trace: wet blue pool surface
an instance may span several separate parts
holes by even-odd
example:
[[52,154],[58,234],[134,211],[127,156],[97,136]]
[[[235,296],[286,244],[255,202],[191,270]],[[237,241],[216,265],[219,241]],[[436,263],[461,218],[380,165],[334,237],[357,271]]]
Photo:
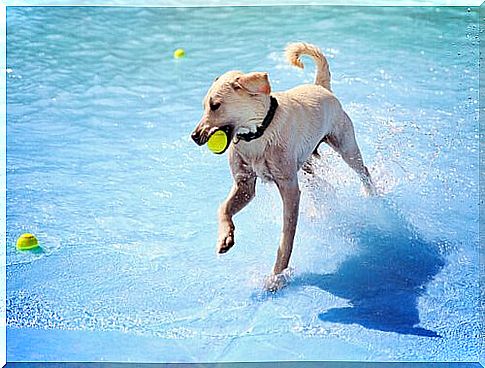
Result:
[[[7,13],[7,355],[8,361],[107,360],[160,362],[203,361],[324,360],[477,361],[480,355],[478,195],[478,8],[298,7],[180,8],[8,8]],[[331,149],[323,147],[315,181],[301,174],[302,200],[288,287],[275,294],[265,293],[261,287],[274,262],[281,228],[281,203],[274,185],[258,183],[256,199],[236,217],[236,246],[224,256],[215,256],[217,208],[232,186],[226,158],[192,143],[189,135],[202,114],[201,100],[214,78],[228,70],[268,71],[274,91],[313,81],[314,66],[308,58],[304,71],[289,67],[282,53],[286,43],[301,40],[319,45],[329,59],[333,89],[354,122],[358,141],[381,195],[373,199],[362,195],[358,178]],[[43,252],[20,252],[15,249],[16,237],[27,231],[37,235]],[[171,53],[182,46],[187,57],[175,61]]]

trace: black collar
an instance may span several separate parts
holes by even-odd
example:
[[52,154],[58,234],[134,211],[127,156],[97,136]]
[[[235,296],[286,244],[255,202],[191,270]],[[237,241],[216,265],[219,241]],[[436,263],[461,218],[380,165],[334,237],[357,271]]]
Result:
[[237,138],[249,142],[262,136],[264,132],[271,122],[275,114],[276,110],[278,106],[278,103],[275,97],[270,96],[270,107],[261,125],[257,126],[256,132],[240,133],[237,134]]

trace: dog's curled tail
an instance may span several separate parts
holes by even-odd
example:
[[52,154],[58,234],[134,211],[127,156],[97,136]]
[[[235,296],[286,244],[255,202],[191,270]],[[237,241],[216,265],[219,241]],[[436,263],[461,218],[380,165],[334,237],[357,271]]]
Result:
[[300,59],[300,55],[307,55],[313,58],[317,66],[317,72],[315,80],[315,84],[320,85],[327,89],[331,92],[330,80],[331,82],[331,75],[329,69],[328,63],[326,58],[318,47],[307,43],[299,42],[301,43],[292,43],[287,46],[285,52],[288,61],[293,65],[303,69],[304,66]]

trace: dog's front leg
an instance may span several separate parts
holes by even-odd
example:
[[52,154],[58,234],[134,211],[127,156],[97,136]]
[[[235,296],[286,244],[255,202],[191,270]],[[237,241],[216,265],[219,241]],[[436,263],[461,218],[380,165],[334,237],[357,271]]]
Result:
[[218,253],[226,253],[234,244],[234,224],[232,220],[233,216],[242,209],[254,198],[255,192],[256,176],[241,176],[235,175],[235,180],[232,188],[226,200],[222,204],[219,209],[219,234],[216,248]]
[[282,273],[288,266],[293,246],[293,243],[297,225],[299,208],[300,192],[296,175],[290,179],[284,180],[278,180],[276,183],[283,201],[283,227],[282,236],[278,250],[276,262],[273,269],[273,275],[276,276]]

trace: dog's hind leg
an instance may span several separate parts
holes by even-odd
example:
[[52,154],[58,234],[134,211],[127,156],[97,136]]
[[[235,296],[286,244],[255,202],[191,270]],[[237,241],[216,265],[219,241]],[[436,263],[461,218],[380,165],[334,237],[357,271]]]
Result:
[[314,175],[314,168],[310,158],[303,164],[302,169],[302,170],[308,174],[313,175]]
[[316,160],[321,159],[321,157],[318,151],[318,149],[319,145],[325,140],[323,140],[319,142],[317,146],[312,153],[305,163],[302,166],[302,170],[308,174],[312,175],[312,177],[315,173],[314,167]]
[[350,119],[345,113],[345,120],[343,128],[338,132],[327,135],[323,140],[326,143],[331,146],[334,150],[340,154],[343,159],[359,176],[364,186],[366,194],[371,195],[376,195],[376,190],[369,172],[363,161],[361,153],[356,141],[353,127]]

